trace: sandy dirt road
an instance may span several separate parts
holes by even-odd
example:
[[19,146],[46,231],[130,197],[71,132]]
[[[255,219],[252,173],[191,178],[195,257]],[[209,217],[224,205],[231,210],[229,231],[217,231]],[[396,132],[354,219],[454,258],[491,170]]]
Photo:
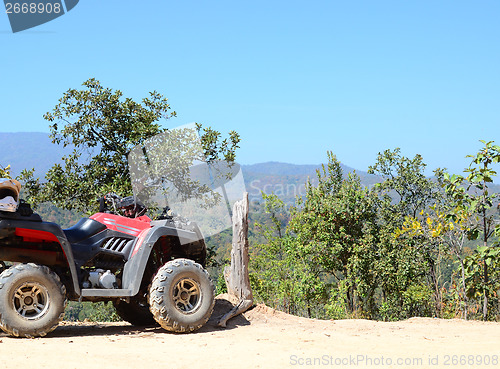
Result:
[[[139,329],[126,323],[74,323],[64,322],[47,337],[34,339],[15,339],[0,333],[1,368],[65,369],[72,368],[236,368],[473,368],[500,368],[500,323],[473,322],[420,318],[391,323],[362,320],[321,321],[295,317],[259,305],[250,311],[229,321],[227,329],[216,328],[213,319],[198,332],[190,334],[171,334],[157,327]],[[221,308],[225,301],[216,305]]]

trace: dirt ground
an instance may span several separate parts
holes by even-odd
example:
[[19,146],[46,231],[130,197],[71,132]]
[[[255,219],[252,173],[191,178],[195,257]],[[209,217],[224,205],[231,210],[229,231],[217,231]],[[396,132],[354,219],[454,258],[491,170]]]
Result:
[[274,310],[262,305],[258,305],[243,315],[230,320],[226,329],[215,327],[215,318],[219,317],[230,304],[225,300],[218,300],[213,317],[205,327],[195,333],[187,334],[173,334],[156,327],[139,329],[126,323],[76,323],[64,322],[47,337],[32,339],[15,339],[0,333],[1,368],[34,368],[38,369],[99,368],[269,368],[443,368],[500,368],[500,323],[422,318],[417,318],[393,323],[359,320],[321,321],[295,317]]

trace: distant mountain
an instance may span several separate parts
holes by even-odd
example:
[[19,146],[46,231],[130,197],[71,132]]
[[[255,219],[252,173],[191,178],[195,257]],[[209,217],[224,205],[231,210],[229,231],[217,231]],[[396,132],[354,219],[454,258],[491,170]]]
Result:
[[31,132],[20,132],[18,133],[0,133],[0,165],[4,167],[10,164],[11,168],[11,173],[15,176],[19,174],[24,169],[28,169],[35,168],[37,175],[43,175],[54,164],[60,160],[62,156],[71,152],[71,148],[63,148],[52,143],[47,133]]
[[[321,168],[321,164],[313,165],[301,165],[271,161],[269,162],[246,165],[242,165],[242,169],[246,187],[251,199],[261,199],[261,190],[267,194],[274,193],[288,203],[292,203],[296,196],[302,196],[305,192],[305,184],[309,178],[314,184],[316,180],[316,170]],[[27,132],[19,133],[0,133],[0,165],[6,166],[10,164],[13,175],[17,175],[25,168],[35,168],[37,176],[42,176],[54,164],[60,161],[61,157],[71,152],[71,148],[63,148],[59,145],[52,144],[47,133]],[[369,186],[381,181],[381,177],[371,175],[366,172],[342,165],[344,174],[355,171],[360,178],[363,185]],[[493,185],[492,189],[500,193],[500,185]]]
[[[315,173],[317,168],[318,170],[322,165],[300,165],[284,163],[273,161],[268,162],[248,165],[242,165],[245,172],[258,173],[268,175],[310,175]],[[353,169],[345,166],[343,167],[348,168],[352,171]]]
[[[287,203],[292,204],[297,196],[305,196],[305,185],[309,179],[313,184],[317,183],[317,170],[322,169],[322,165],[300,165],[277,162],[267,162],[249,165],[242,165],[242,169],[245,181],[246,188],[249,193],[250,199],[256,200],[261,199],[261,191],[268,195],[274,193]],[[345,177],[350,172],[355,172],[360,178],[362,185],[369,186],[381,181],[381,177],[368,174],[367,172],[354,170],[353,168],[341,164]]]

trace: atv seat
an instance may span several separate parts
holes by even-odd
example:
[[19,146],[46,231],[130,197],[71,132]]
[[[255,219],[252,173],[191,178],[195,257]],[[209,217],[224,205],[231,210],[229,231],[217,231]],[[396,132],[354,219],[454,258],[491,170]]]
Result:
[[92,219],[86,218],[82,218],[78,223],[67,229],[63,230],[69,242],[72,244],[80,242],[106,229],[105,225]]

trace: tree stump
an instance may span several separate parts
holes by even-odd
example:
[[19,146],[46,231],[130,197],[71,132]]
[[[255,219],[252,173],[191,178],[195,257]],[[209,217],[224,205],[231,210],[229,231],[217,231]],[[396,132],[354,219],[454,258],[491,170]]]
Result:
[[244,192],[242,200],[236,202],[233,207],[232,224],[233,222],[233,233],[231,257],[231,265],[224,268],[224,276],[228,291],[228,293],[237,303],[234,307],[219,320],[217,325],[224,328],[229,319],[242,313],[249,309],[253,303],[253,296],[250,284],[248,267],[249,261],[248,222],[248,217],[249,205],[247,192]]

